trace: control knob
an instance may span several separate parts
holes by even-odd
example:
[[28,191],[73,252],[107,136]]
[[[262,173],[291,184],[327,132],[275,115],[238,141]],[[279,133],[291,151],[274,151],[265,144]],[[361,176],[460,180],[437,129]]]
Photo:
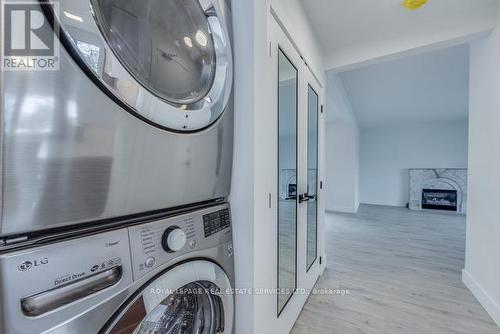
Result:
[[163,234],[162,239],[162,246],[164,250],[170,253],[176,252],[180,250],[184,247],[187,238],[185,233],[182,229],[177,226],[172,226],[167,229]]

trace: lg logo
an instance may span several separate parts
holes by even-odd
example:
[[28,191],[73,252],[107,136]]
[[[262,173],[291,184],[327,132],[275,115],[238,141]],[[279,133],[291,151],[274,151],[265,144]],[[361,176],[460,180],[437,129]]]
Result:
[[30,269],[33,265],[34,264],[30,261],[25,261],[21,263],[18,267],[18,269],[22,271],[26,271]]
[[59,48],[57,34],[59,32],[54,30],[44,15],[43,10],[50,11],[57,9],[57,3],[50,4],[46,3],[13,1],[7,1],[3,3],[3,41],[4,45],[3,50],[3,68],[9,70],[53,70],[57,69]]
[[29,261],[25,261],[21,263],[18,265],[18,269],[21,271],[27,271],[31,269],[32,267],[36,267],[48,264],[48,260],[47,258],[43,258],[39,260]]

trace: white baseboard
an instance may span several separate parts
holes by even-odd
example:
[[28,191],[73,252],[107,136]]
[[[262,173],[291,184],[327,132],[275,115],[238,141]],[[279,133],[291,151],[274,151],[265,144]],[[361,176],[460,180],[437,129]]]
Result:
[[393,207],[406,207],[406,203],[397,202],[399,203],[393,202],[385,202],[374,200],[363,200],[359,203],[361,204],[370,205],[380,206]]
[[333,212],[350,213],[355,213],[357,212],[357,208],[355,208],[352,206],[337,206],[330,208],[326,209],[327,212]]
[[492,318],[497,324],[500,328],[500,306],[481,286],[464,268],[462,271],[462,281]]

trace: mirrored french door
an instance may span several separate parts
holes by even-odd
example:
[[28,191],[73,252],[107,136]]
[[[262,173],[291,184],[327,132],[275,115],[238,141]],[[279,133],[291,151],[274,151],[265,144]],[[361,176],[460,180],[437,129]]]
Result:
[[287,51],[279,48],[278,53],[278,140],[278,193],[279,193],[277,206],[278,224],[278,288],[280,292],[278,296],[278,314],[282,311],[297,287],[297,253],[298,211],[298,115],[298,92],[299,84],[298,69],[291,58],[287,55]]
[[319,170],[320,161],[319,157],[320,149],[320,122],[321,108],[320,95],[321,89],[310,71],[305,72],[305,89],[306,103],[305,114],[303,124],[304,140],[303,169],[304,173],[303,178],[305,192],[304,196],[305,206],[303,206],[305,226],[305,267],[304,284],[309,287],[313,286],[318,276],[319,270],[318,232],[319,230],[319,195],[320,185]]
[[270,55],[276,70],[276,131],[277,135],[276,146],[277,232],[277,312],[278,316],[284,311],[298,289],[311,289],[319,275],[318,231],[319,163],[321,88],[316,79],[284,32],[276,25],[270,48]]

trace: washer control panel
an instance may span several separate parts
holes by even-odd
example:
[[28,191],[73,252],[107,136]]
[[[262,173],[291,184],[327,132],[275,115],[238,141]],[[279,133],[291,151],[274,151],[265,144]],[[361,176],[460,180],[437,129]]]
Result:
[[174,259],[190,253],[214,247],[231,240],[231,223],[229,205],[223,204],[217,206],[159,220],[144,224],[128,227],[130,241],[133,273],[134,279],[138,279],[158,267]]

